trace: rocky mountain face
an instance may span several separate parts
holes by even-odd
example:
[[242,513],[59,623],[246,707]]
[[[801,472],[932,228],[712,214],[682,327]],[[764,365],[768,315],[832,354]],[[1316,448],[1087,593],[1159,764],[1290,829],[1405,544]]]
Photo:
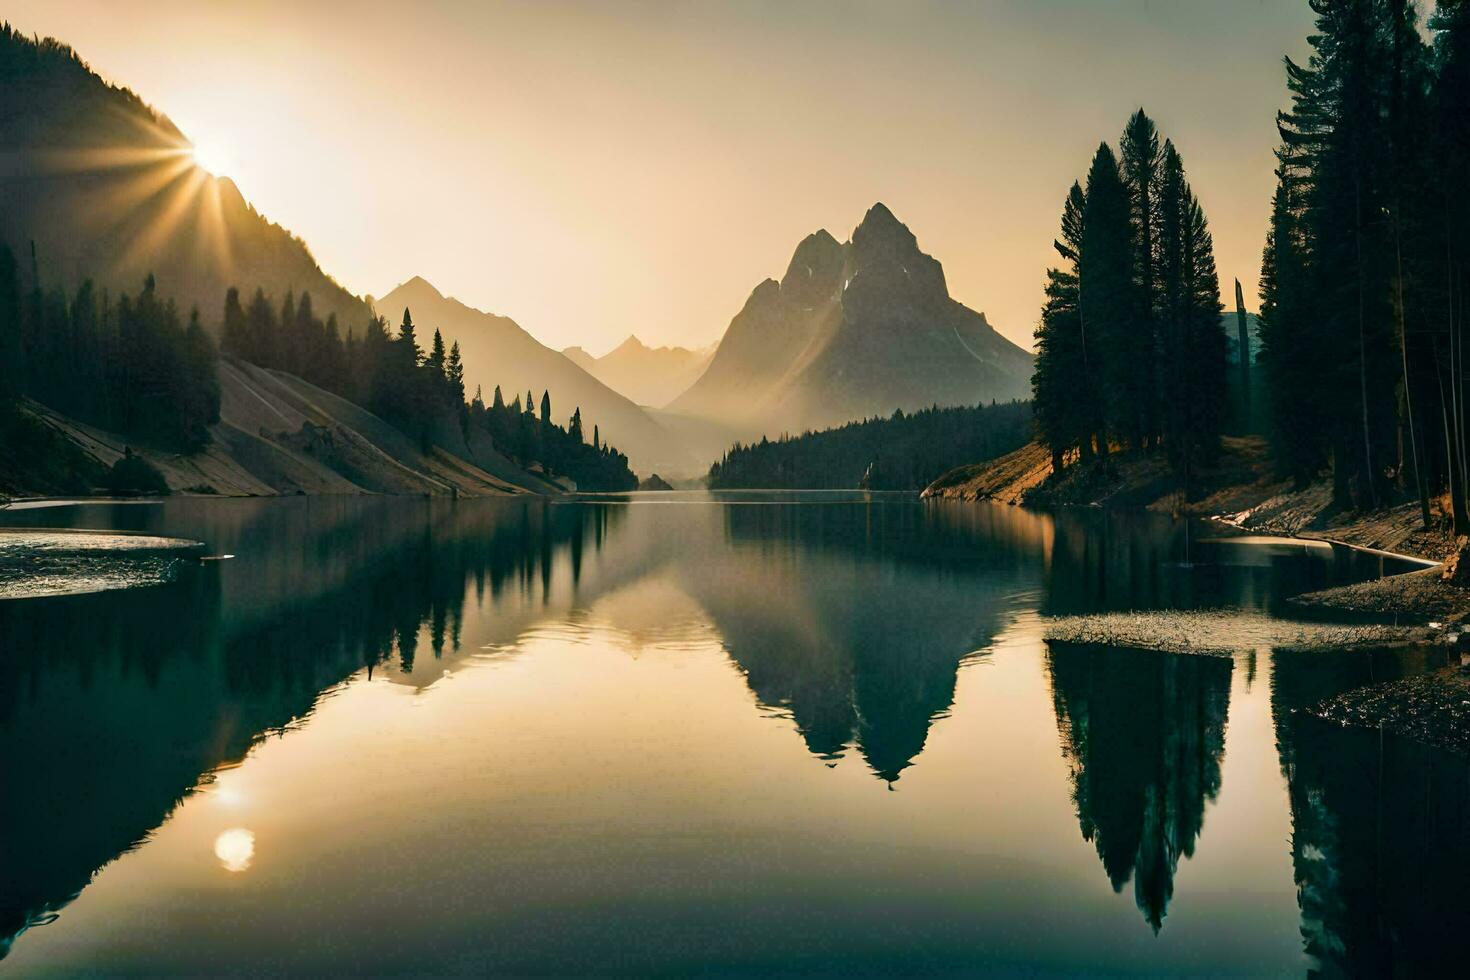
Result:
[[621,345],[600,357],[593,357],[581,347],[567,347],[562,353],[606,385],[640,405],[662,407],[689,388],[705,370],[714,354],[715,346],[692,350],[679,346],[651,348],[631,334]]
[[602,439],[628,455],[634,471],[694,472],[702,462],[693,458],[680,441],[635,403],[597,379],[562,353],[544,346],[512,319],[480,311],[444,295],[423,278],[415,277],[374,302],[376,308],[396,331],[406,307],[410,310],[422,341],[426,344],[436,328],[442,331],[447,345],[458,341],[465,364],[467,391],[480,387],[485,401],[489,403],[498,384],[507,403],[531,389],[538,404],[543,391],[550,391],[554,421],[564,426],[574,409],[580,408],[584,429],[590,442],[594,424]]
[[194,164],[188,140],[169,120],[126,89],[107,84],[65,46],[28,39],[7,27],[0,27],[0,236],[26,268],[32,243],[46,284],[72,290],[88,277],[113,292],[138,293],[147,274],[154,274],[160,293],[174,298],[185,312],[197,305],[206,324],[218,321],[227,289],[234,284],[247,294],[259,286],[278,298],[289,290],[310,292],[318,314],[337,313],[344,329],[366,322],[368,306],[325,275],[301,240],[257,213],[228,178],[212,176]]
[[940,262],[920,250],[912,232],[881,203],[873,205],[846,244],[821,229],[800,242],[782,279],[761,282],[730,325],[708,368],[690,389],[667,406],[671,413],[723,421],[752,436],[826,427],[863,417],[938,405],[962,405],[1029,397],[1032,356],[998,334],[983,316],[950,298]]

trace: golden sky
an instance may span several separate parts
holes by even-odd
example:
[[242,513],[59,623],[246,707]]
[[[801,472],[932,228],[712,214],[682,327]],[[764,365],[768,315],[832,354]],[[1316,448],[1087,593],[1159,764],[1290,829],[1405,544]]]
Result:
[[1311,22],[1306,0],[1098,0],[606,2],[424,2],[11,0],[4,14],[22,31],[59,36],[102,73],[166,112],[263,213],[304,237],[325,269],[354,292],[381,295],[416,274],[471,305],[511,316],[551,347],[580,344],[599,354],[633,332],[651,344],[701,345],[717,338],[761,278],[780,276],[798,240],[820,226],[844,240],[872,202],[885,201],[945,267],[952,294],[1029,349],[1062,199],[1101,139],[1115,141],[1129,113],[1142,104],[1176,143],[1211,222],[1227,304],[1238,275],[1252,310],[1272,187],[1274,112],[1286,102],[1281,55],[1302,56]]

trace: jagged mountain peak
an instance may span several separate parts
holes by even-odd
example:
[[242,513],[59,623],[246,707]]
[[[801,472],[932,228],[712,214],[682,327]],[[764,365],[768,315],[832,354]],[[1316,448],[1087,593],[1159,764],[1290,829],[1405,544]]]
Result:
[[909,230],[893,213],[883,202],[875,202],[867,211],[854,233],[854,239],[863,233],[876,234],[890,233],[900,231],[911,236]]
[[880,201],[869,208],[845,245],[822,229],[801,240],[780,284],[768,279],[758,285],[730,325],[707,371],[670,407],[675,411],[728,423],[749,436],[830,425],[862,417],[937,404],[971,405],[992,399],[1007,400],[1028,395],[1031,357],[995,332],[984,317],[950,298],[941,263],[920,249],[915,235]]
[[823,228],[801,240],[780,283],[780,290],[790,301],[809,306],[826,299],[837,291],[848,249]]
[[858,258],[919,253],[916,235],[883,204],[879,202],[873,205],[853,232],[851,238],[852,248]]
[[950,298],[941,264],[919,248],[916,237],[881,201],[870,208],[852,235],[850,250],[850,273],[855,292],[847,298],[849,302],[878,302],[889,306],[900,296],[907,301],[922,305],[938,304]]

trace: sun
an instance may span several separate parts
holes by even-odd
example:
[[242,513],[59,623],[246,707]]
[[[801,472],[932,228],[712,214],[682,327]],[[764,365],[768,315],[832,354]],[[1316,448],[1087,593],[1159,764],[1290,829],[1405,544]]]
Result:
[[215,176],[225,176],[233,164],[233,159],[227,148],[218,144],[204,143],[196,143],[190,148],[189,153],[195,165]]

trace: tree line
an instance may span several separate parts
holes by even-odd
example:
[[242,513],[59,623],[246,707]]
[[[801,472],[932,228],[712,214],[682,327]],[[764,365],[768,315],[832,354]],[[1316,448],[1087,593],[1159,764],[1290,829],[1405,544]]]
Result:
[[450,450],[488,436],[497,450],[527,468],[535,467],[549,475],[570,477],[580,489],[610,491],[631,489],[637,485],[625,455],[603,442],[595,425],[590,446],[586,441],[579,407],[575,408],[564,427],[553,422],[550,393],[544,390],[538,405],[531,390],[507,405],[498,386],[488,407],[479,390],[466,400],[465,367],[457,341],[447,346],[440,330],[434,330],[426,352],[410,310],[405,308],[396,334],[390,333],[386,319],[374,313],[359,332],[351,326],[344,333],[333,314],[324,321],[314,313],[310,293],[286,294],[278,307],[259,288],[246,305],[235,288],[226,295],[222,329],[222,350],[259,366],[287,371],[373,411],[417,440],[425,450],[437,444]]
[[33,251],[27,284],[12,250],[0,244],[0,411],[7,411],[23,396],[84,422],[166,450],[191,454],[209,445],[210,427],[220,420],[219,353],[261,366],[289,372],[365,407],[411,436],[426,452],[436,445],[457,453],[487,442],[525,468],[572,479],[583,490],[626,490],[637,486],[625,455],[603,442],[595,425],[588,445],[579,408],[563,427],[552,421],[550,392],[543,392],[538,407],[530,391],[507,406],[497,388],[488,407],[478,391],[467,400],[461,353],[435,330],[426,353],[408,309],[395,336],[382,316],[372,315],[361,330],[341,329],[334,315],[324,321],[314,313],[310,294],[287,294],[277,306],[258,288],[247,305],[236,288],[228,289],[218,330],[219,348],[195,309],[185,321],[172,301],[161,297],[151,275],[138,294],[113,297],[87,280],[70,297],[58,287],[44,289]]
[[1278,115],[1277,181],[1261,274],[1262,359],[1272,399],[1272,442],[1281,471],[1302,485],[1329,469],[1337,504],[1372,509],[1402,497],[1417,497],[1426,526],[1430,519],[1430,496],[1448,492],[1455,534],[1470,533],[1465,487],[1470,470],[1465,387],[1465,303],[1470,276],[1466,238],[1470,217],[1470,2],[1439,0],[1424,34],[1411,0],[1309,0],[1317,22],[1307,63],[1284,62],[1290,107]]
[[1096,149],[1084,183],[1074,181],[1063,202],[1060,237],[1053,244],[1066,264],[1049,270],[1038,331],[1033,393],[1037,435],[1052,452],[1055,472],[1072,461],[1105,460],[1114,445],[1141,451],[1163,451],[1188,486],[1190,471],[1215,459],[1226,414],[1227,341],[1221,327],[1221,305],[1212,241],[1205,215],[1188,182],[1181,154],[1169,139],[1162,142],[1155,123],[1140,109],[1127,122],[1116,154],[1106,141]]
[[182,452],[196,452],[209,443],[209,427],[219,421],[220,395],[215,344],[193,310],[185,323],[172,301],[159,297],[153,277],[149,275],[136,296],[121,294],[115,298],[86,281],[69,297],[58,287],[44,290],[32,254],[29,289],[23,285],[14,252],[0,243],[0,406],[7,406],[23,394],[83,422]]
[[732,446],[709,470],[709,486],[714,488],[919,490],[955,467],[1004,455],[1024,445],[1032,436],[1032,411],[1028,402],[1012,402],[985,406],[930,408],[907,414],[898,409],[890,418],[876,417],[821,431]]

